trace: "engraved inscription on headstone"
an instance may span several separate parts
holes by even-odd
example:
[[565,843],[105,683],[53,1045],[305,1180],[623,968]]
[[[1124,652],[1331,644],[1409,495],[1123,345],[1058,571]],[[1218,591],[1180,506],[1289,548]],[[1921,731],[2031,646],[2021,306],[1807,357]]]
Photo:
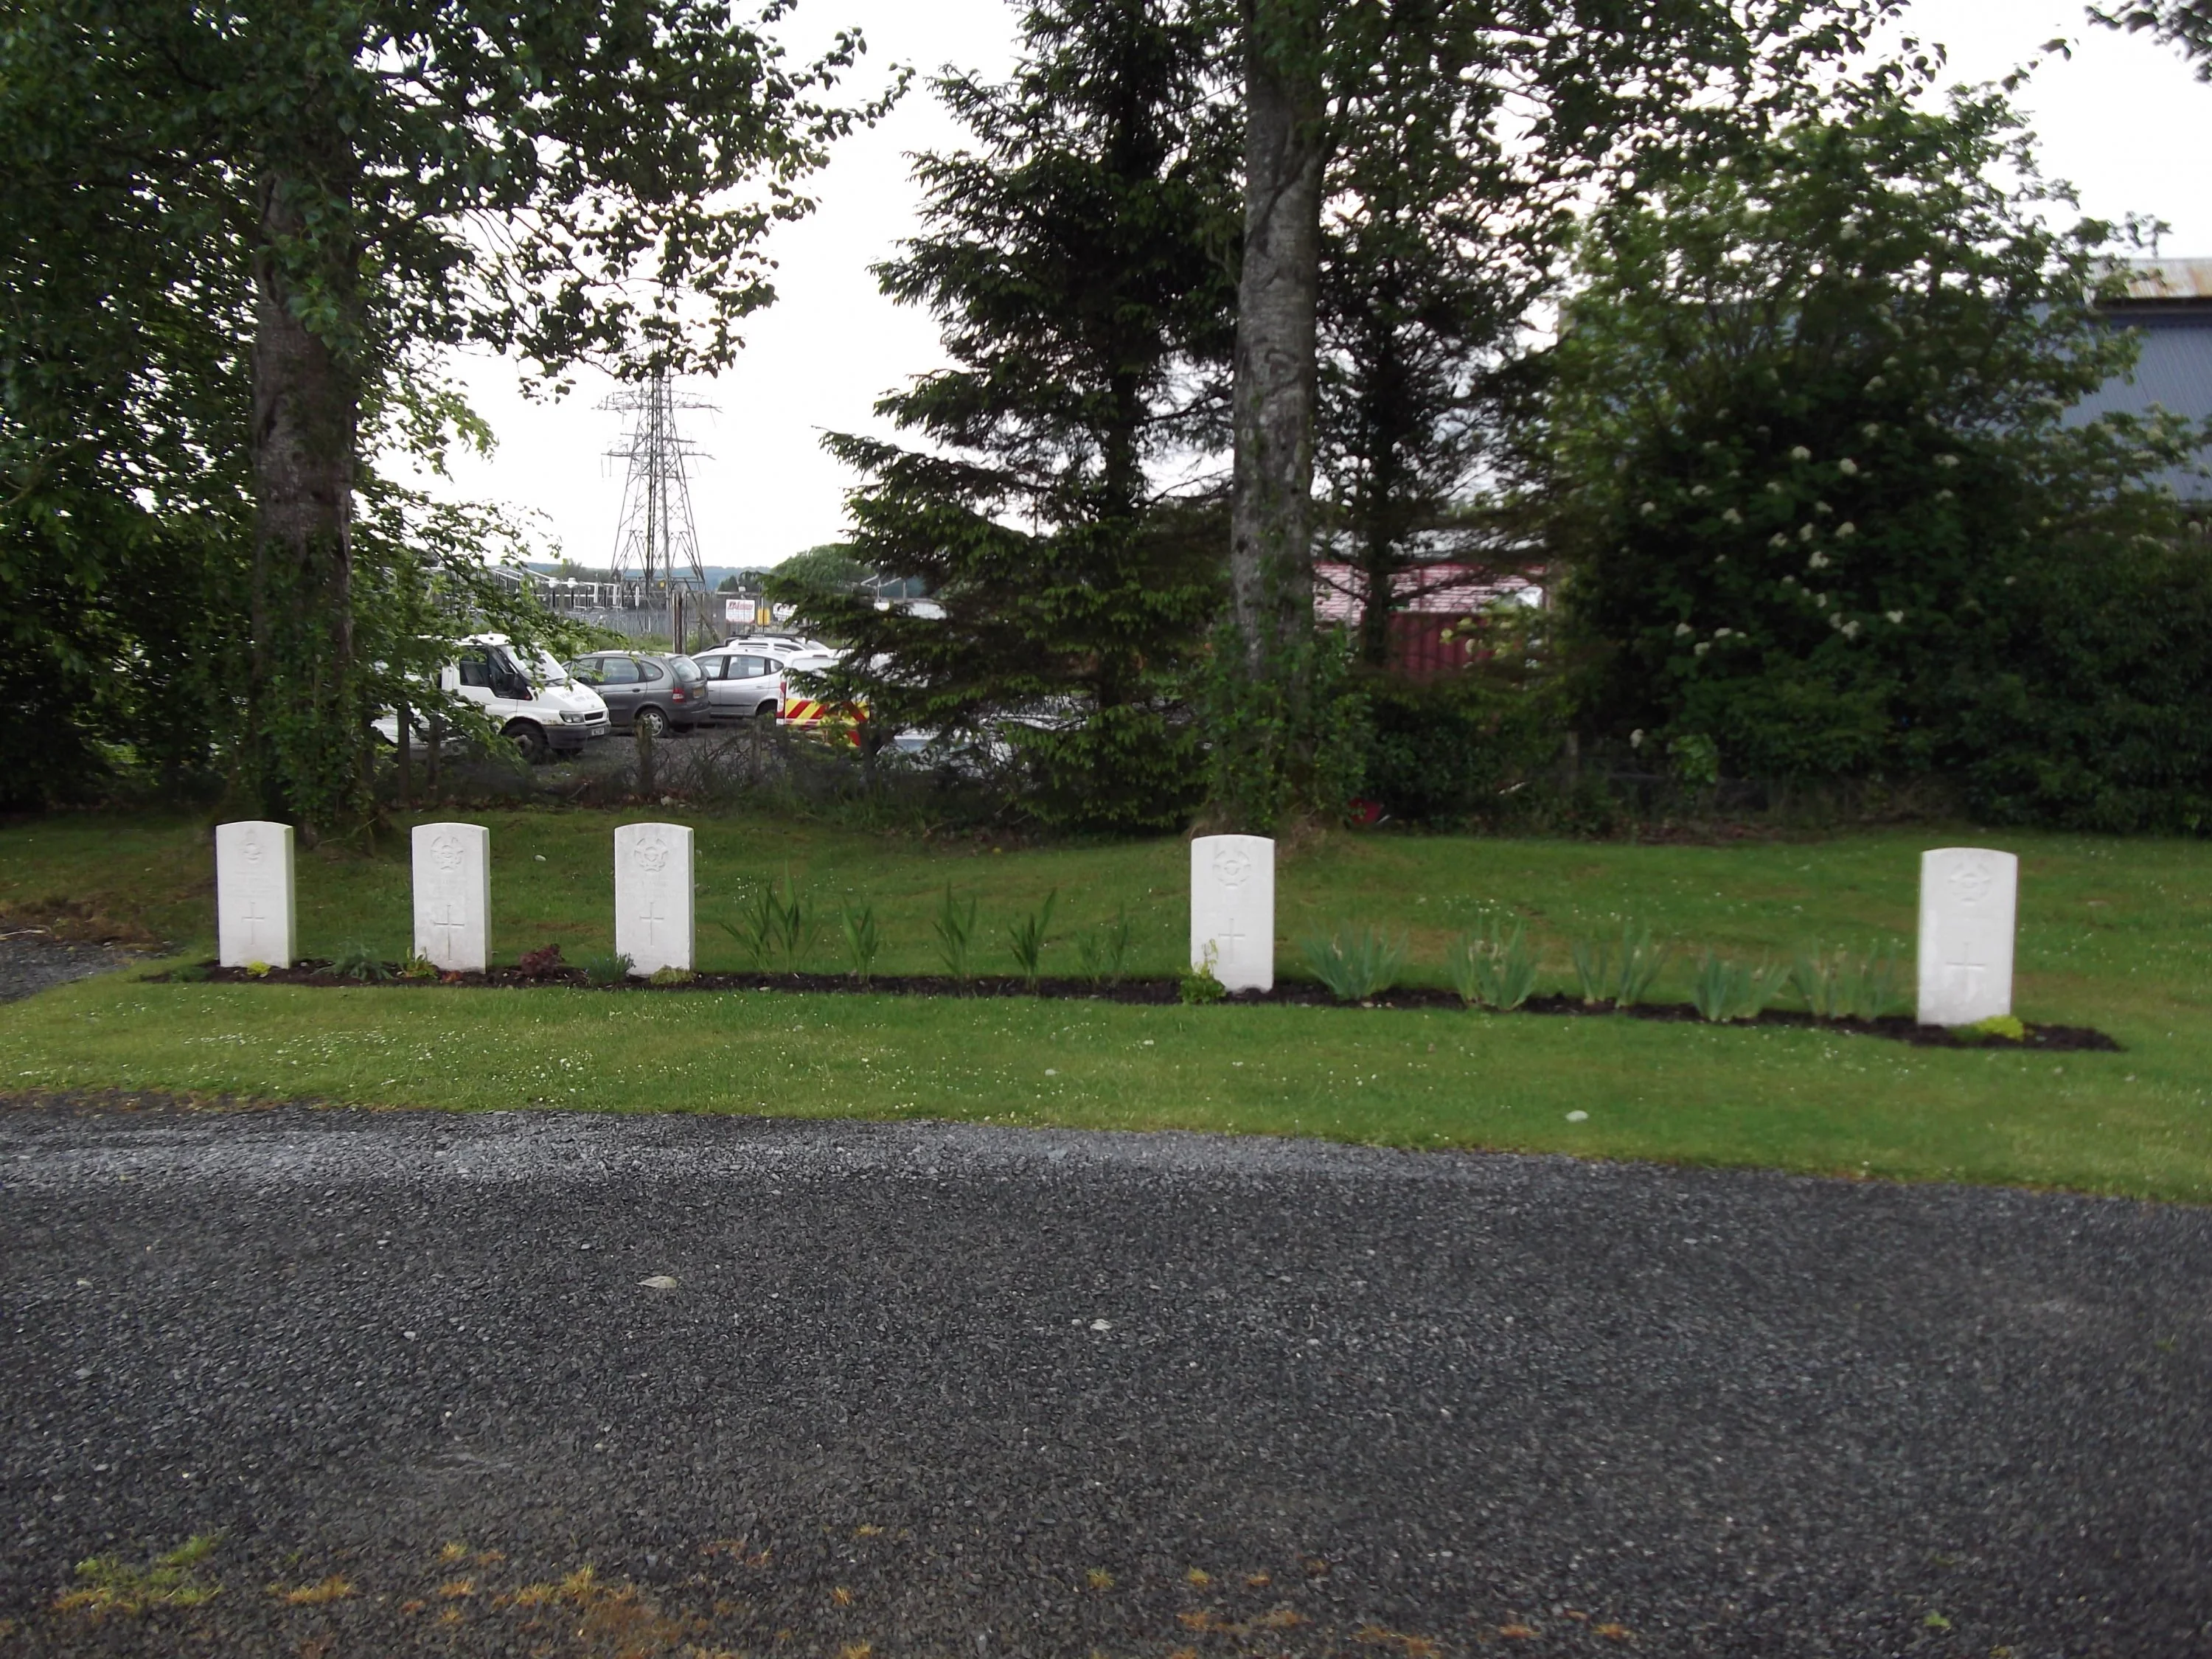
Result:
[[440,969],[450,972],[481,972],[488,967],[489,951],[489,830],[483,826],[456,823],[418,825],[412,832],[414,907],[414,951]]
[[2015,855],[1984,848],[1946,848],[1924,852],[1922,863],[1918,951],[1918,1018],[1923,1024],[1957,1027],[2011,1013],[2018,864]]
[[1274,842],[1264,837],[1230,835],[1200,837],[1192,842],[1190,953],[1194,970],[1211,963],[1215,975],[1229,990],[1271,990],[1274,979]]
[[692,872],[692,832],[688,827],[664,823],[623,825],[615,831],[616,951],[631,957],[631,973],[643,977],[664,967],[690,969],[693,965],[695,937]]
[[219,825],[216,831],[216,863],[219,960],[223,966],[242,967],[257,962],[280,968],[292,966],[295,953],[293,851],[295,833],[289,825],[272,822],[245,821]]

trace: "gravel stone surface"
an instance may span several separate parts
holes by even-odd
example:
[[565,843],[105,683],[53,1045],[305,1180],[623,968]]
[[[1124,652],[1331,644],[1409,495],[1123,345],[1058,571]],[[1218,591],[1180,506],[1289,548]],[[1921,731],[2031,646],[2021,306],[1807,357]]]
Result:
[[70,981],[123,969],[143,958],[139,953],[109,945],[58,942],[40,931],[0,935],[0,1003],[19,1000]]
[[[19,1103],[0,1115],[0,1650],[33,1654],[962,1655],[1540,1654],[2174,1656],[2212,1652],[2212,1212],[2067,1197],[1245,1139],[678,1117],[184,1111],[143,1099]],[[149,1574],[159,1555],[220,1533],[204,1559]]]

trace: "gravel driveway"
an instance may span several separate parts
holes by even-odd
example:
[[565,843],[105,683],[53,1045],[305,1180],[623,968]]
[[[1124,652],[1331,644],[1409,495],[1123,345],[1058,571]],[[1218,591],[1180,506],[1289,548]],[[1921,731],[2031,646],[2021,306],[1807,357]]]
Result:
[[[1005,1655],[1459,1654],[2176,1656],[2212,1652],[2212,1213],[2135,1203],[1255,1140],[702,1119],[283,1111],[193,1115],[139,1102],[135,1110],[28,1104],[0,1113],[0,1607],[18,1651],[306,1655]],[[155,1556],[216,1532],[205,1559],[146,1576]]]
[[54,942],[43,928],[0,934],[0,1003],[19,1000],[64,983],[122,969],[143,959],[143,954],[112,945]]

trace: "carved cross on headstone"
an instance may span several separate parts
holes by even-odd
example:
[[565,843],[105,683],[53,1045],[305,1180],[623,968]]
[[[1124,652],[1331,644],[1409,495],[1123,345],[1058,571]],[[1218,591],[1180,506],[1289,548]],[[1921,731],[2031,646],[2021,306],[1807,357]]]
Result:
[[1243,931],[1237,919],[1232,915],[1227,920],[1226,924],[1215,936],[1223,945],[1223,959],[1224,963],[1241,963],[1242,958],[1241,946],[1250,936]]

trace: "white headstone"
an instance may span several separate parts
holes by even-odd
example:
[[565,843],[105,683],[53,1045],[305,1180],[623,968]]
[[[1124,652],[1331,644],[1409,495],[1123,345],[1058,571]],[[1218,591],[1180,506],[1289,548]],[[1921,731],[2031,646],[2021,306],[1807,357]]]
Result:
[[295,955],[294,832],[290,825],[273,822],[246,821],[220,824],[216,831],[219,961],[225,967],[242,967],[257,963],[279,968],[291,967]]
[[2019,861],[2014,854],[1984,848],[1946,848],[1924,852],[1922,861],[1918,950],[1918,1018],[1923,1024],[1964,1026],[2011,1012]]
[[615,830],[616,951],[631,957],[631,973],[643,977],[665,966],[690,970],[693,964],[695,936],[692,866],[693,833],[688,827],[665,823],[623,825]]
[[1228,990],[1272,990],[1274,978],[1274,842],[1268,838],[1241,835],[1196,837],[1191,845],[1191,964],[1194,971],[1211,962],[1214,975]]
[[412,832],[415,953],[447,972],[482,972],[489,965],[489,830],[483,826],[453,822],[418,825]]

